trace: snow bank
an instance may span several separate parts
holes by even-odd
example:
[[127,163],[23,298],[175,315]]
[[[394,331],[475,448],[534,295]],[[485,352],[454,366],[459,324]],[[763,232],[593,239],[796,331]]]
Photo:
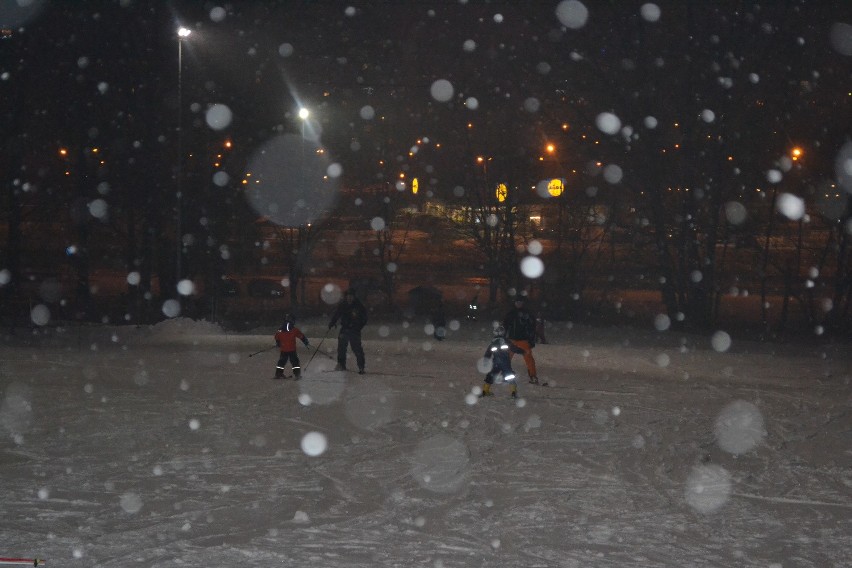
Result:
[[180,317],[166,320],[151,326],[144,326],[136,330],[132,338],[128,337],[128,343],[161,344],[165,343],[176,344],[197,344],[202,341],[208,342],[217,338],[226,338],[227,334],[220,325],[206,320],[196,320]]
[[150,335],[163,338],[170,338],[178,336],[209,335],[221,335],[225,332],[220,325],[204,320],[194,320],[187,318],[174,318],[165,320],[150,327]]

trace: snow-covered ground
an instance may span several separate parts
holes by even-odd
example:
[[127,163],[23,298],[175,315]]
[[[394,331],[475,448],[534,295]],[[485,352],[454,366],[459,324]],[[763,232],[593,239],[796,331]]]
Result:
[[[496,396],[481,401],[469,395],[483,380],[476,364],[490,338],[489,324],[464,322],[438,343],[419,325],[371,323],[365,331],[368,375],[328,371],[334,362],[321,352],[311,362],[302,381],[271,381],[277,352],[253,353],[271,345],[272,328],[234,336],[211,324],[177,319],[148,328],[77,328],[3,337],[0,353],[0,480],[0,556],[47,558],[48,566],[87,567],[245,566],[610,567],[836,567],[852,565],[852,349],[841,345],[770,345],[668,332],[554,326],[535,352],[547,389],[520,382],[521,401],[512,401],[505,385],[495,387]],[[299,322],[316,347],[325,332],[325,320]],[[515,358],[515,370],[525,377],[523,360]],[[304,365],[314,351],[299,347]],[[333,339],[324,340],[321,351],[334,349]]]

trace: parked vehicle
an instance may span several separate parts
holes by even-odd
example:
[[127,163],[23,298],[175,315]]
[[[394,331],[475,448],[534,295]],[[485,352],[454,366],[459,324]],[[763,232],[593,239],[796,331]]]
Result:
[[250,281],[248,287],[249,296],[262,298],[277,297],[283,297],[286,292],[280,281],[268,279],[257,279]]
[[235,279],[224,277],[217,284],[217,292],[219,296],[236,297],[240,295],[240,288],[239,284]]

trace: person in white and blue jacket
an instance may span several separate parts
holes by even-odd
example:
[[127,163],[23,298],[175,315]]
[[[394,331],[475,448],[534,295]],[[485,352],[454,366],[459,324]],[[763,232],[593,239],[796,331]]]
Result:
[[493,331],[493,339],[486,350],[484,357],[492,359],[492,368],[486,375],[485,380],[480,397],[492,396],[491,386],[498,375],[502,375],[504,382],[511,384],[511,394],[512,398],[517,398],[517,391],[516,376],[511,366],[510,357],[510,352],[523,353],[524,351],[505,339],[505,328],[501,325],[497,325]]

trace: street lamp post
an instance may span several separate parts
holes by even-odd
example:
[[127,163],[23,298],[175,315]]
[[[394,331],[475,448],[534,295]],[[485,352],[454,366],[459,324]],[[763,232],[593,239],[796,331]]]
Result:
[[[301,121],[301,158],[300,171],[301,191],[303,195],[307,195],[306,180],[307,178],[305,170],[306,166],[305,159],[305,134],[306,124],[310,116],[310,111],[304,107],[299,107],[298,116]],[[300,245],[303,238],[308,239],[309,237],[310,223],[306,223],[299,226],[297,230],[300,238]],[[304,305],[305,299],[306,282],[300,271],[299,278],[301,285],[301,296],[302,302]],[[295,293],[295,287],[291,290]],[[293,296],[292,300],[295,300],[295,296]],[[299,248],[301,253],[301,245]]]
[[[489,191],[488,170],[488,162],[493,158],[484,156],[477,156],[476,160],[478,164],[482,165],[483,169],[484,189],[483,196],[487,196]],[[487,199],[487,197],[484,198]]]
[[304,107],[299,107],[299,118],[302,122],[302,155],[299,168],[300,172],[299,180],[301,183],[302,191],[306,191],[307,177],[305,174],[305,128],[312,112]]
[[176,284],[180,281],[182,274],[182,257],[183,253],[182,240],[182,194],[183,148],[182,123],[182,50],[183,40],[189,37],[192,32],[187,28],[181,27],[177,30],[178,42],[178,112],[177,135],[178,157],[177,155],[176,202],[177,207],[176,234]]
[[298,115],[301,121],[301,177],[302,185],[304,188],[305,180],[305,132],[306,124],[310,116],[310,112],[306,107],[301,107],[298,112]]
[[[547,184],[537,186],[537,191],[541,197],[559,197],[564,193],[565,187],[564,170],[564,165],[560,160],[557,154],[556,146],[552,143],[547,143],[545,147],[546,154],[550,156],[549,160],[554,164],[556,168],[544,166],[545,174],[547,174],[541,184]],[[544,163],[546,159],[542,156],[539,160]],[[554,171],[555,175],[549,175]]]

